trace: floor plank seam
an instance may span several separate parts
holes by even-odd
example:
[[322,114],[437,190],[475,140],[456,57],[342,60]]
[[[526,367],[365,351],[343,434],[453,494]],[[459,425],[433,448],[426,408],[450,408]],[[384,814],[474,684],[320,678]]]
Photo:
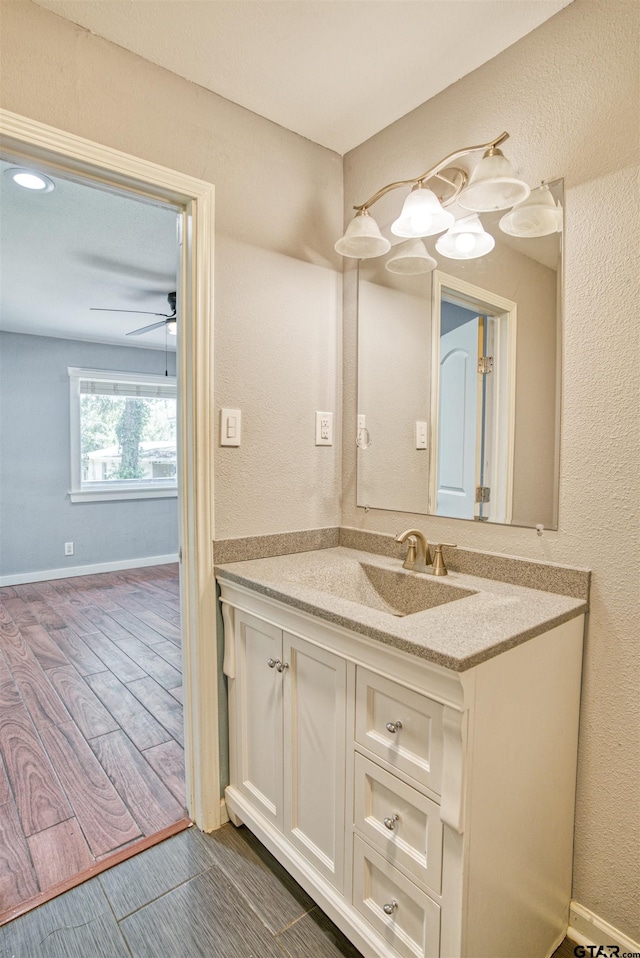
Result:
[[287,931],[300,922],[304,918],[311,914],[314,911],[318,910],[318,906],[314,905],[313,907],[304,912],[279,931],[276,933],[274,933],[274,937],[277,939]]

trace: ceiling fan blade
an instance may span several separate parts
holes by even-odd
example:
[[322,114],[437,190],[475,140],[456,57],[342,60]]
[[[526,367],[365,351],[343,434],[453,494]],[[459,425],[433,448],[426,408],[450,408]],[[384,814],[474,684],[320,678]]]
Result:
[[149,311],[132,310],[124,309],[98,308],[92,307],[91,306],[90,311],[107,311],[127,313],[133,313],[149,315],[160,316],[168,319],[169,314],[167,314]]
[[148,332],[161,327],[166,326],[166,320],[146,326],[130,332],[125,335],[130,336],[139,335]]

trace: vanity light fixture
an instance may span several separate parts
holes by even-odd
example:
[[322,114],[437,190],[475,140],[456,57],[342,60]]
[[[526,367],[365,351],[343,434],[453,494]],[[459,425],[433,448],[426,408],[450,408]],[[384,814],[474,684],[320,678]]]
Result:
[[5,173],[16,185],[24,189],[34,192],[45,193],[53,191],[55,187],[53,180],[43,174],[33,170],[25,168],[8,168]]
[[430,255],[421,239],[415,238],[399,244],[393,248],[392,254],[385,263],[386,270],[392,273],[408,275],[415,275],[430,272],[437,266],[436,260]]
[[433,191],[424,187],[421,180],[413,187],[411,192],[405,200],[400,217],[394,221],[391,227],[391,232],[399,237],[416,238],[434,235],[448,228],[454,221],[454,216],[442,207],[437,197]]
[[560,204],[556,204],[549,187],[543,182],[541,186],[531,191],[530,196],[500,219],[499,225],[502,231],[512,236],[529,238],[545,236],[555,232],[561,232],[563,224],[563,212]]
[[484,154],[480,162],[471,175],[468,185],[459,200],[460,205],[466,209],[477,212],[485,212],[506,209],[526,200],[530,192],[529,186],[523,181],[517,178],[512,166],[497,145],[492,145]]
[[[529,195],[530,190],[527,184],[517,178],[509,162],[498,148],[510,135],[504,131],[499,137],[487,143],[462,149],[450,154],[417,178],[391,183],[374,193],[365,203],[355,206],[356,215],[349,225],[344,235],[335,245],[335,250],[343,256],[360,259],[374,258],[389,251],[390,244],[369,212],[370,207],[390,191],[410,185],[411,189],[400,215],[391,226],[391,231],[396,235],[408,238],[417,238],[442,232],[453,225],[453,215],[444,208],[456,200],[465,208],[473,211],[503,209],[523,200]],[[469,179],[466,171],[453,165],[456,160],[483,151],[483,159]]]
[[343,237],[335,245],[336,251],[345,257],[360,258],[370,258],[379,256],[389,251],[391,244],[381,233],[377,223],[369,213],[367,208],[364,206],[359,208],[354,218],[348,226]]
[[474,213],[457,220],[444,235],[439,237],[435,245],[438,252],[448,258],[462,260],[478,258],[490,252],[495,247],[495,239],[488,233],[484,229],[478,215]]

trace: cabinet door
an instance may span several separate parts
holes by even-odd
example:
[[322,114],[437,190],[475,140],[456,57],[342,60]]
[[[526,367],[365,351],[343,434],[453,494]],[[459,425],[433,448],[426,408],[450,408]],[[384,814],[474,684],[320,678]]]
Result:
[[289,665],[284,678],[284,768],[285,772],[284,815],[284,833],[315,868],[339,889],[343,887],[345,791],[346,662],[338,656],[284,632],[283,637],[283,661]]
[[237,769],[238,780],[235,785],[266,817],[282,828],[282,784],[283,780],[282,727],[282,701],[283,675],[274,663],[279,663],[282,657],[282,631],[244,612],[236,611],[236,677]]

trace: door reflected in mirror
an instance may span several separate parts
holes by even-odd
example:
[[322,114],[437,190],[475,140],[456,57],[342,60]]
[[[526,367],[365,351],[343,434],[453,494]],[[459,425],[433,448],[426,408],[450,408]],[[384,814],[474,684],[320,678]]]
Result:
[[[509,235],[498,227],[502,213],[482,214],[482,226],[496,241],[489,254],[475,259],[449,258],[436,250],[436,236],[422,240],[428,255],[437,261],[433,272],[398,272],[398,262],[412,264],[396,244],[385,258],[359,262],[358,315],[357,505],[364,507],[557,529],[560,372],[561,284],[561,232],[533,238]],[[562,204],[562,180],[549,184],[554,199]]]

